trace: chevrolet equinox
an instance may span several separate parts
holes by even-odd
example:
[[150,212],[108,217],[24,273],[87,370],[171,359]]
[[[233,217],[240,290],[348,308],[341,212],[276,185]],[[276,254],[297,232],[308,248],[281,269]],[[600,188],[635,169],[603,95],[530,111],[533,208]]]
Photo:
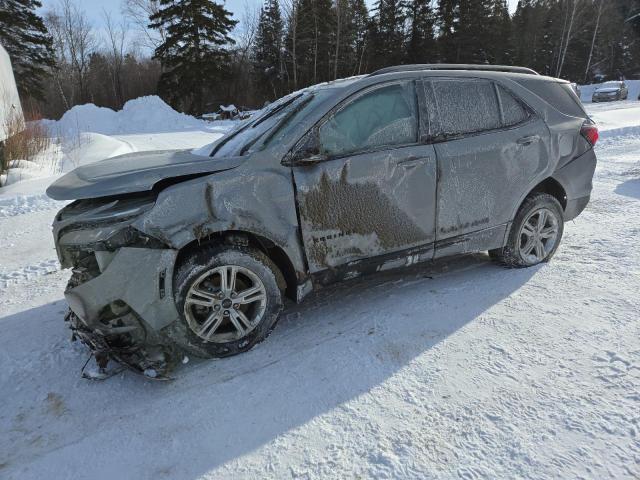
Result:
[[73,272],[65,293],[70,309],[67,319],[75,337],[89,345],[101,367],[111,358],[139,372],[160,377],[186,352],[201,357],[222,357],[244,352],[266,338],[276,323],[286,297],[298,302],[317,287],[360,275],[469,252],[488,251],[491,257],[509,267],[527,267],[549,261],[560,244],[565,222],[578,216],[589,201],[596,161],[593,147],[599,135],[569,83],[518,67],[459,65],[411,65],[387,68],[366,76],[331,82],[296,92],[276,101],[206,148],[128,154],[77,168],[54,182],[46,192],[56,200],[74,200],[57,214],[53,228],[60,264]]

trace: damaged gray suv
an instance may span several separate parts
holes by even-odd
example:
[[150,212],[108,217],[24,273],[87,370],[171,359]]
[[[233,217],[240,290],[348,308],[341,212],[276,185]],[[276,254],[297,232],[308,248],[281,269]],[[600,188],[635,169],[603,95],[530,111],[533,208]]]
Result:
[[74,334],[92,349],[101,367],[111,358],[150,376],[163,375],[185,352],[202,357],[222,357],[247,351],[271,333],[286,298],[299,302],[311,291],[323,285],[369,273],[463,253],[485,251],[508,267],[526,267],[548,261],[559,246],[565,222],[578,216],[589,201],[596,160],[593,147],[599,135],[568,82],[538,75],[527,68],[447,65],[412,65],[385,69],[366,76],[316,86],[282,98],[206,148],[195,151],[165,151],[124,155],[75,169],[49,186],[48,195],[57,200],[76,200],[58,212],[53,228],[60,263],[73,271],[65,296],[71,309],[67,319]]

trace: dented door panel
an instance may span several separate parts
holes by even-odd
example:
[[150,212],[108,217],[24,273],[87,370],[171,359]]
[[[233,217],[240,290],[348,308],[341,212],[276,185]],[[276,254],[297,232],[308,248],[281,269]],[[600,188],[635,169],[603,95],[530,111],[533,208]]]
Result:
[[435,152],[432,146],[417,145],[367,153],[328,161],[313,165],[293,167],[304,247],[308,258],[309,268],[312,273],[362,259],[400,251],[434,242],[435,214],[436,168]]
[[[441,173],[438,188],[438,240],[457,236],[507,223],[512,220],[513,207],[527,189],[531,179],[537,178],[548,168],[548,137],[542,133],[547,130],[542,120],[533,120],[522,126],[502,131],[494,131],[487,134],[468,137],[437,144],[436,148]],[[530,144],[524,145],[519,144],[518,140],[525,137],[533,137]]]
[[[499,234],[514,217],[514,206],[519,205],[523,194],[529,191],[532,181],[541,181],[549,170],[549,131],[544,121],[510,90],[499,84],[482,79],[441,77],[422,82],[426,108],[436,115],[430,115],[429,135],[434,139],[438,163],[437,214],[436,240],[450,250],[454,243],[472,245],[474,250],[500,247]],[[483,245],[483,238],[492,240]],[[447,249],[437,246],[443,253]]]

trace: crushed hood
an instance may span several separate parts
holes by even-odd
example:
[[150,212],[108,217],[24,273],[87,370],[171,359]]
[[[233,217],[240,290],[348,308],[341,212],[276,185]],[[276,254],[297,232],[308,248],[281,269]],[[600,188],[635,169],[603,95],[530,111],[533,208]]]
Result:
[[167,179],[207,174],[232,169],[244,162],[244,157],[214,158],[192,154],[187,150],[171,150],[167,151],[142,152],[122,155],[77,168],[63,176],[50,185],[46,192],[48,196],[56,200],[69,200],[93,198],[147,191],[151,190],[158,182]]

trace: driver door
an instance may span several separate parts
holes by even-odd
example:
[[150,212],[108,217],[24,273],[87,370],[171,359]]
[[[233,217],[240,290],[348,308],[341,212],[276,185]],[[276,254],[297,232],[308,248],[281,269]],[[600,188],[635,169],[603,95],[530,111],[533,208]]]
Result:
[[[302,150],[316,154],[294,153],[293,171],[303,240],[311,273],[387,254],[398,254],[414,247],[433,246],[435,230],[436,180],[436,160],[434,147],[419,143],[419,116],[414,82],[403,81],[377,86],[356,94],[339,106],[314,128],[302,142]],[[426,257],[432,258],[432,250],[427,250]]]

